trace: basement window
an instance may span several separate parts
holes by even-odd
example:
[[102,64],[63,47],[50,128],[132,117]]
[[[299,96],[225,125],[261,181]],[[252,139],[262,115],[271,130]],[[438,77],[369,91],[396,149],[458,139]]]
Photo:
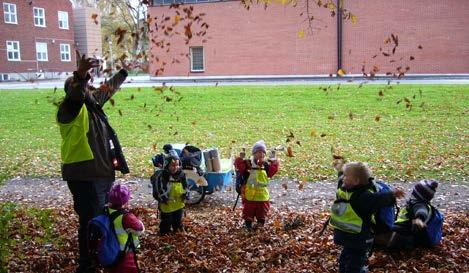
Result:
[[204,52],[203,47],[190,47],[190,66],[191,72],[202,72],[205,70],[204,61]]

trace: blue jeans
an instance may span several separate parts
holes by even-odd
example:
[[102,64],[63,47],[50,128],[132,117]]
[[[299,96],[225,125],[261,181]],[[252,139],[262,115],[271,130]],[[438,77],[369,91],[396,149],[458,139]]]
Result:
[[368,248],[360,249],[362,248],[356,248],[344,247],[341,253],[339,260],[339,273],[367,273],[366,265],[368,258]]
[[109,182],[76,181],[66,181],[73,198],[74,208],[75,212],[78,214],[79,220],[78,236],[79,248],[79,258],[78,262],[80,268],[84,268],[88,267],[93,263],[89,254],[87,239],[87,229],[89,221],[96,216],[103,212],[103,209],[106,203],[107,194],[112,187],[113,181]]

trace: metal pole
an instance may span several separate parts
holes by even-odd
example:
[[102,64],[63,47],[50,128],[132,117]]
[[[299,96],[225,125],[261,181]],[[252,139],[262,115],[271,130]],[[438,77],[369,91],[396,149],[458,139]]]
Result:
[[[343,8],[341,5],[341,0],[337,0],[337,71],[338,71],[343,68],[342,67],[342,12]],[[339,76],[338,73],[337,76]]]

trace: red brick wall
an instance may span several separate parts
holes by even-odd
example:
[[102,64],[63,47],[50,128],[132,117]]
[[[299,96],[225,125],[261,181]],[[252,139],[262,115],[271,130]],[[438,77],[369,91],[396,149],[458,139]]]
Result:
[[[313,35],[309,35],[306,29],[304,38],[300,39],[298,35],[298,31],[307,27],[303,22],[304,18],[299,16],[300,10],[295,8],[278,5],[273,5],[266,10],[261,6],[256,5],[247,10],[236,1],[224,2],[194,5],[194,13],[206,13],[205,21],[209,26],[206,36],[207,42],[203,44],[201,38],[196,37],[191,40],[190,45],[186,45],[181,36],[173,36],[169,55],[165,50],[152,49],[152,54],[167,62],[163,76],[210,75],[270,75],[334,73],[336,65],[336,49],[335,18],[331,18],[325,9],[321,9],[321,12],[316,12],[318,20],[317,26],[322,30],[315,31]],[[204,73],[190,73],[189,60],[179,55],[189,53],[189,46],[200,46],[204,46],[206,68]],[[158,17],[158,22],[163,15],[174,17],[174,9],[169,10],[165,7],[153,7],[148,10],[152,17]],[[152,75],[161,64],[162,62],[151,66]],[[179,57],[180,63],[171,64],[172,57]],[[178,29],[183,27],[185,22],[181,22]],[[184,33],[184,29],[179,31]]]
[[[304,5],[300,3],[297,8],[272,5],[265,10],[260,6],[253,6],[249,11],[245,9],[236,1],[224,2],[193,5],[195,13],[206,13],[205,20],[210,26],[207,33],[207,43],[202,43],[202,38],[196,37],[187,45],[180,36],[175,35],[169,40],[171,44],[170,52],[153,47],[151,53],[159,58],[160,62],[156,62],[154,56],[150,71],[153,75],[161,66],[163,61],[167,63],[163,76],[195,76],[232,75],[294,75],[335,73],[337,68],[337,53],[336,18],[332,18],[327,9],[313,6],[314,28],[312,35],[299,14],[305,11]],[[360,73],[365,60],[367,73],[375,64],[380,68],[379,73],[394,72],[398,66],[410,67],[409,73],[469,73],[469,31],[463,31],[469,23],[469,6],[465,0],[433,1],[417,0],[413,1],[397,0],[392,1],[379,0],[375,1],[345,1],[347,8],[357,15],[358,21],[355,25],[348,21],[343,22],[343,67],[347,73]],[[205,73],[190,73],[189,60],[183,56],[189,52],[189,46],[200,46],[204,46],[205,56]],[[384,45],[384,39],[392,33],[397,34],[399,38],[399,45],[394,56],[386,58],[380,53],[379,48],[387,49],[391,45]],[[157,17],[157,21],[166,16],[174,17],[176,11],[167,7],[153,7],[148,10],[151,17]],[[300,39],[297,32],[305,28],[305,37]],[[178,26],[179,32],[184,33],[182,21]],[[180,63],[172,63],[173,58],[179,59]],[[413,61],[409,60],[410,56],[415,57]],[[422,50],[417,49],[418,45],[422,46]],[[371,58],[377,53],[377,58]],[[397,62],[390,62],[393,58]]]
[[[380,1],[346,1],[348,8],[358,16],[358,22],[354,25],[348,23],[344,24],[344,67],[347,72],[361,73],[361,64],[366,60],[368,72],[374,64],[378,65],[382,73],[389,71],[395,71],[398,66],[410,66],[409,73],[469,73],[469,32],[466,28],[469,24],[469,2],[464,0],[430,1],[423,0],[401,1],[394,0],[390,1],[378,0]],[[385,37],[392,33],[397,34],[399,39],[399,45],[396,49],[395,56],[387,57],[380,54],[379,47],[388,48],[384,44]],[[416,59],[409,61],[411,55]],[[422,50],[417,49],[418,45],[422,46]],[[376,58],[372,58],[375,54],[379,54]],[[390,60],[397,60],[391,64]],[[403,60],[399,61],[402,56]]]
[[[36,72],[36,68],[49,72],[58,72],[71,71],[75,70],[76,66],[74,47],[73,14],[71,1],[67,0],[36,0],[32,1],[16,0],[2,0],[0,3],[0,73],[27,72]],[[6,50],[6,40],[20,41],[20,45],[21,61],[8,61]],[[17,25],[13,24],[8,24],[4,23],[3,6],[4,2],[16,4],[17,12]],[[36,62],[36,53],[35,42],[46,42],[48,47],[48,61],[44,62]],[[33,13],[33,7],[45,8],[46,27],[40,27],[34,26]],[[70,44],[71,54],[71,62],[62,62],[60,59],[60,43],[66,43]],[[69,30],[59,29],[58,22],[58,11],[64,11],[68,12],[69,20]],[[31,6],[28,2],[32,2]]]

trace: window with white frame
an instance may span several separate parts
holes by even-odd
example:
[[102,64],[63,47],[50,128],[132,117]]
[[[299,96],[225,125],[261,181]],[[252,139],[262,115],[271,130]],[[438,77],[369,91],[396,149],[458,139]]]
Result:
[[44,27],[46,26],[45,17],[45,12],[44,8],[42,8],[34,7],[33,10],[34,24],[35,26]]
[[10,61],[19,61],[21,60],[20,51],[20,46],[19,41],[6,41],[7,49],[7,59]]
[[37,42],[36,43],[36,50],[37,60],[40,61],[48,61],[47,43]]
[[60,44],[60,51],[61,61],[71,61],[70,46],[69,44]]
[[16,4],[7,3],[3,3],[4,18],[4,22],[10,24],[17,24],[17,15]]
[[58,11],[59,28],[62,29],[69,29],[68,14],[68,12],[62,11]]
[[190,66],[191,72],[202,72],[205,70],[204,63],[204,52],[203,47],[190,47],[190,62],[191,68]]

